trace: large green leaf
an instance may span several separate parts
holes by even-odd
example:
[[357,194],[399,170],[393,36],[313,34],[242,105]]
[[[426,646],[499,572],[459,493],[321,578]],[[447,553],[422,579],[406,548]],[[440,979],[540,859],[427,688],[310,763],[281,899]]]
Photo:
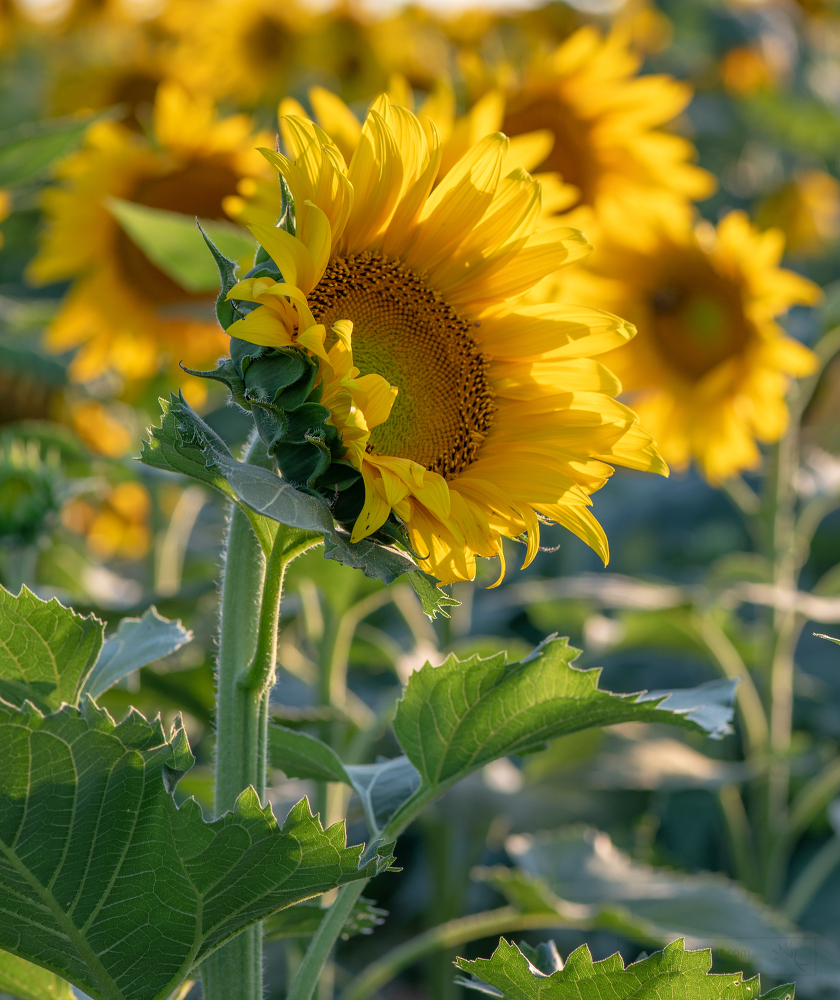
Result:
[[363,570],[367,576],[389,583],[417,567],[409,556],[389,546],[383,546],[369,539],[351,544],[349,534],[336,526],[329,508],[325,502],[290,485],[274,472],[262,467],[237,461],[222,440],[203,422],[179,393],[179,397],[172,395],[168,404],[161,399],[164,414],[160,427],[152,429],[150,441],[144,443],[141,460],[150,465],[187,475],[216,488],[237,503],[249,517],[264,549],[270,545],[264,518],[304,531],[324,535],[324,556]]
[[[466,983],[479,987],[485,983],[495,988],[494,995],[510,1000],[646,1000],[752,1000],[760,995],[759,976],[744,981],[741,973],[711,974],[712,955],[710,950],[686,951],[682,940],[676,940],[663,949],[626,967],[619,953],[595,963],[587,946],[583,944],[569,956],[564,967],[548,975],[533,967],[520,949],[502,939],[491,958],[472,961],[456,959],[458,967],[478,978],[482,983]],[[784,988],[783,994],[793,1000],[795,988],[791,985]]]
[[[618,907],[625,914],[625,921],[654,942],[662,943],[682,935],[696,945],[708,946],[739,957],[740,962],[781,979],[809,973],[809,981],[830,989],[840,976],[840,949],[830,941],[800,931],[785,918],[722,874],[686,874],[640,864],[612,844],[607,834],[589,829],[570,828],[529,836],[515,836],[508,841],[508,853],[531,878],[542,879],[549,890],[564,900],[577,904]],[[491,870],[482,876],[507,893],[501,872]]]
[[104,203],[128,236],[154,264],[186,290],[194,293],[216,291],[220,282],[215,260],[208,252],[203,233],[208,237],[222,254],[229,258],[243,261],[253,258],[257,243],[246,229],[224,221],[200,220],[200,230],[194,217],[175,212],[158,209],[109,196]]
[[75,117],[56,119],[22,125],[0,136],[0,187],[9,187],[34,179],[44,172],[52,163],[70,153],[80,142],[92,121],[90,117],[81,118]]
[[192,634],[184,628],[179,621],[170,621],[159,615],[153,605],[139,619],[128,618],[121,621],[115,634],[105,641],[95,665],[81,689],[81,696],[88,694],[95,699],[128,674],[158,659],[174,652],[192,639]]
[[233,811],[208,824],[192,798],[177,808],[171,793],[179,778],[194,761],[179,721],[167,740],[159,721],[149,723],[134,711],[118,726],[88,698],[80,711],[69,706],[45,717],[35,709],[0,708],[0,905],[0,947],[64,977],[97,1000],[165,1000],[201,960],[246,927],[280,909],[381,870],[389,861],[378,856],[361,866],[362,846],[346,848],[343,823],[324,831],[303,799],[279,829],[269,806],[262,808],[252,788],[242,792]]
[[359,795],[372,837],[378,836],[401,805],[411,797],[420,785],[420,776],[406,756],[367,765],[345,765],[331,747],[319,740],[306,734],[273,724],[269,731],[271,765],[281,770],[289,777],[346,783]]
[[103,623],[93,616],[84,617],[63,606],[55,599],[43,601],[25,587],[16,597],[0,586],[0,696],[8,702],[19,705],[27,698],[44,711],[55,709],[63,702],[76,703],[78,691],[96,662],[103,642]]
[[69,984],[57,975],[6,952],[0,952],[0,993],[5,993],[22,1000],[75,1000],[74,994]]
[[539,748],[547,740],[587,728],[629,721],[673,723],[717,737],[730,731],[734,682],[715,682],[684,691],[618,695],[598,688],[599,670],[579,670],[570,664],[580,654],[563,639],[550,638],[523,661],[508,664],[504,653],[484,659],[474,656],[462,662],[452,655],[438,667],[427,664],[411,676],[396,712],[395,731],[403,750],[422,776],[424,786],[431,788],[449,785],[495,759]]

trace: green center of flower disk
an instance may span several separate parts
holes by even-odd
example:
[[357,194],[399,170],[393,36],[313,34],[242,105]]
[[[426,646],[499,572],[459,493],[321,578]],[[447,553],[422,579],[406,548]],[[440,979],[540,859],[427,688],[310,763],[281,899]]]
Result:
[[741,352],[751,338],[751,324],[744,314],[741,289],[733,282],[720,275],[703,259],[692,256],[691,260],[674,261],[666,274],[662,275],[650,297],[651,316],[650,325],[651,333],[664,360],[688,381],[697,381],[722,362]]
[[408,458],[451,480],[472,462],[492,422],[495,408],[486,373],[486,362],[472,337],[472,323],[462,318],[418,277],[398,262],[367,252],[331,261],[323,277],[307,298],[315,319],[329,329],[333,323],[344,318],[353,321],[352,346],[354,363],[363,375],[376,373],[400,389],[388,420],[373,429],[368,450],[378,455]]

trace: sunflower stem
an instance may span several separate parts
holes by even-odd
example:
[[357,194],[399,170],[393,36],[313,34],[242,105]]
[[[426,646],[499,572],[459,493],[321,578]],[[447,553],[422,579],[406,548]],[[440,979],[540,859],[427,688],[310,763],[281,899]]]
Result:
[[[267,562],[246,515],[235,506],[231,513],[224,557],[217,669],[217,694],[215,784],[214,811],[216,818],[232,808],[242,790],[253,784],[262,799],[265,788],[264,770],[260,775],[261,694],[238,684],[242,665],[250,663],[256,651]],[[206,1000],[225,1000],[233,996],[246,1000],[262,1000],[262,927],[257,925],[248,929],[205,961],[201,966],[203,993]],[[254,463],[258,450],[258,438],[250,447],[245,460]]]
[[[261,802],[265,802],[268,728],[268,701],[276,670],[277,634],[283,583],[288,564],[296,556],[321,541],[321,537],[279,525],[267,560],[246,515],[235,506],[230,519],[224,558],[217,672],[215,791],[214,809],[216,818],[233,809],[240,793],[251,785],[256,790]],[[262,1000],[262,928],[260,923],[240,934],[201,965],[203,993],[206,1000],[227,1000],[234,995],[242,1000]],[[245,461],[256,465],[265,459],[264,445],[254,437],[246,455]]]

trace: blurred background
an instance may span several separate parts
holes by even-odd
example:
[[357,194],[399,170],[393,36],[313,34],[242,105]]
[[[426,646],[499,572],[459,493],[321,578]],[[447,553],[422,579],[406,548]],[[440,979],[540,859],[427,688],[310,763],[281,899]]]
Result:
[[[227,391],[180,368],[210,368],[227,347],[213,317],[216,270],[196,239],[196,215],[227,254],[246,263],[254,244],[240,222],[277,184],[255,147],[275,145],[278,110],[314,114],[349,159],[366,109],[379,92],[436,119],[452,163],[468,143],[499,127],[520,139],[523,164],[544,178],[544,223],[583,227],[597,251],[556,294],[623,314],[640,328],[632,350],[608,360],[673,466],[669,480],[620,470],[593,501],[612,547],[609,566],[562,527],[544,529],[544,550],[524,573],[512,541],[504,584],[492,590],[498,567],[482,564],[475,584],[456,584],[451,618],[428,622],[408,584],[386,588],[312,552],[294,564],[284,609],[274,718],[333,743],[351,763],[395,754],[388,723],[402,682],[427,659],[507,651],[514,660],[557,631],[583,650],[577,666],[603,668],[602,686],[620,692],[688,687],[723,677],[741,677],[735,732],[718,743],[671,729],[634,725],[570,736],[527,758],[498,761],[448,795],[409,830],[397,849],[404,871],[375,879],[357,937],[342,943],[318,997],[456,1000],[452,947],[427,947],[421,934],[469,914],[510,908],[510,935],[534,943],[553,935],[563,955],[586,939],[597,959],[620,949],[627,961],[678,936],[716,948],[716,967],[761,971],[764,984],[795,979],[801,996],[840,997],[840,649],[813,634],[840,632],[840,177],[840,4],[826,0],[583,0],[545,4],[313,5],[296,0],[1,0],[0,28],[0,583],[16,592],[23,585],[114,623],[154,605],[195,634],[179,652],[138,672],[103,699],[118,718],[130,704],[169,720],[182,710],[198,764],[178,788],[212,806],[213,665],[220,553],[226,514],[221,497],[135,462],[145,429],[159,418],[158,398],[178,388],[233,449],[245,443],[252,416],[227,404]],[[276,926],[266,947],[270,997],[280,997],[306,946],[307,926]],[[348,806],[340,789],[291,780],[273,771],[270,796],[279,818],[305,793],[333,820]],[[319,686],[319,666],[328,660],[346,675],[346,689],[330,695]],[[498,931],[456,946],[467,958],[491,953]],[[361,808],[349,801],[350,841],[365,837]],[[540,912],[553,930],[522,930]]]

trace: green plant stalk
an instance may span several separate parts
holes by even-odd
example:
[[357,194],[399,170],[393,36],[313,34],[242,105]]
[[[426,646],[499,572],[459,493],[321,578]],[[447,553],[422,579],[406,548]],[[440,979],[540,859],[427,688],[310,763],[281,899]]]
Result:
[[788,892],[783,905],[783,911],[790,920],[797,922],[818,891],[840,863],[840,838],[834,836],[822,846],[794,881]]
[[[233,808],[241,791],[253,785],[261,801],[265,801],[267,753],[268,700],[276,669],[277,631],[285,570],[292,558],[321,541],[321,537],[278,526],[267,561],[246,515],[235,506],[231,515],[226,547],[222,588],[217,675],[216,753],[214,810],[216,818]],[[246,930],[204,962],[201,968],[205,1000],[228,1000],[232,996],[246,1000],[262,1000],[262,926],[258,924]],[[255,438],[245,460],[256,463],[261,457],[261,443]]]
[[[261,700],[257,693],[240,685],[239,678],[243,665],[251,662],[255,654],[265,574],[265,558],[246,515],[234,506],[231,516],[226,547],[222,587],[217,676],[216,760],[214,810],[216,818],[233,807],[239,793],[250,784],[259,785],[259,756]],[[248,1000],[262,1000],[262,929],[260,924],[248,929],[205,961],[201,967],[203,991],[207,1000],[226,1000],[233,995]]]

